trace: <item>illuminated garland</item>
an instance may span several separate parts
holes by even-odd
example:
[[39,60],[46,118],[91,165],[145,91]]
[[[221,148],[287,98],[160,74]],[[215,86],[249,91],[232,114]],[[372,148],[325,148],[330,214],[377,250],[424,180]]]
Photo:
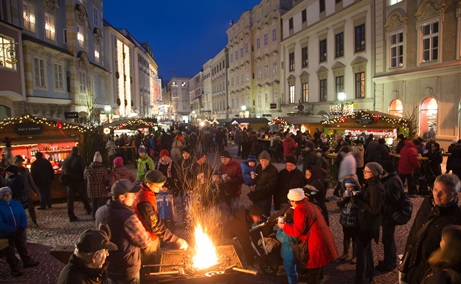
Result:
[[285,119],[279,117],[275,117],[270,123],[269,121],[269,125],[279,124],[285,128],[289,127],[289,125],[286,120],[283,120]]
[[92,127],[66,123],[59,120],[49,119],[42,117],[38,117],[27,114],[17,117],[11,118],[7,118],[0,122],[0,130],[7,126],[25,122],[32,122],[32,123],[45,125],[58,128],[60,130],[64,130],[68,129],[73,130],[77,130],[82,133],[89,131],[93,128]]
[[116,130],[123,129],[132,125],[142,126],[147,127],[157,126],[157,123],[149,121],[145,120],[147,119],[140,118],[136,118],[128,121],[124,123],[122,123],[115,125],[107,125],[105,126],[103,125],[104,128],[107,128]]
[[363,111],[358,111],[360,112],[349,114],[351,115],[346,115],[339,117],[334,118],[332,119],[324,120],[320,123],[327,125],[342,123],[346,121],[346,120],[350,118],[354,118],[358,117],[364,119],[370,118],[371,120],[372,118],[375,123],[379,120],[381,120],[391,124],[396,125],[396,124],[401,125],[404,127],[408,127],[408,122],[406,119],[402,118],[397,118],[399,119],[389,117],[384,115],[370,113]]

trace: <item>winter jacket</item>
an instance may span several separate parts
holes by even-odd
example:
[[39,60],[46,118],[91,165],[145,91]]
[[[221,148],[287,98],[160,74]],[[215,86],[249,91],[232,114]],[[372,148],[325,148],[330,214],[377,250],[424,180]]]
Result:
[[311,149],[312,150],[307,151],[303,150],[302,152],[303,164],[303,172],[310,166],[318,166],[319,164],[319,157],[315,151]]
[[7,238],[14,237],[17,230],[20,229],[25,229],[27,226],[27,217],[24,209],[21,203],[13,199],[9,202],[5,202],[4,200],[0,200],[0,238]]
[[380,181],[378,177],[375,177],[370,179],[366,180],[367,184],[359,193],[360,194],[353,198],[358,198],[358,213],[357,217],[358,223],[358,237],[365,243],[371,241],[373,238],[378,244],[379,238],[381,212],[384,204],[385,196],[385,190],[383,185]]
[[283,260],[288,261],[296,261],[296,258],[292,248],[292,243],[294,243],[297,239],[297,238],[289,236],[282,230],[284,229],[279,228],[276,232],[276,237],[279,242],[280,240],[281,246],[281,256]]
[[26,202],[27,200],[27,193],[25,189],[25,184],[23,176],[22,176],[18,174],[14,174],[7,177],[6,186],[8,186],[12,191],[12,198],[22,203]]
[[158,170],[163,173],[166,178],[167,176],[167,179],[163,187],[167,187],[175,197],[179,195],[179,182],[176,163],[170,158],[168,162],[164,162],[161,158],[157,163],[157,170]]
[[394,219],[393,221],[392,215],[400,210],[402,198],[405,193],[403,184],[397,172],[391,172],[386,177],[382,178],[381,182],[383,183],[385,190],[385,199],[383,207],[382,225],[396,225]]
[[109,225],[111,236],[110,241],[117,245],[118,251],[111,251],[107,259],[111,264],[108,268],[108,277],[112,279],[123,279],[127,277],[136,275],[141,270],[141,257],[140,248],[146,248],[151,244],[151,240],[143,225],[131,208],[117,201],[109,200],[106,205],[98,208],[95,218],[95,224],[97,229],[102,223]]
[[256,163],[254,167],[249,166],[248,161],[245,161],[240,164],[242,170],[242,174],[244,182],[244,184],[250,186],[255,184],[256,180],[257,179],[251,179],[251,174],[250,174],[252,171],[256,173]]
[[165,191],[160,191],[156,196],[157,207],[158,211],[158,215],[159,215],[161,220],[172,220],[175,214],[174,199],[172,192],[169,190]]
[[39,187],[46,187],[50,186],[53,180],[54,180],[55,174],[52,166],[50,162],[47,160],[43,158],[39,158],[31,164],[31,174],[34,180],[35,184]]
[[70,156],[65,159],[62,164],[62,175],[66,175],[68,176],[68,180],[72,183],[79,183],[84,184],[84,178],[85,162],[81,156],[78,153],[72,152]]
[[337,201],[337,204],[340,209],[340,224],[345,227],[354,228],[358,226],[358,219],[357,221],[358,209],[359,203],[357,198],[353,197],[356,192],[357,194],[360,189],[359,187],[356,187],[356,191],[353,192],[351,196],[347,197],[345,195],[345,182],[348,180],[353,180],[356,184],[360,184],[357,178],[353,176],[344,179],[340,192],[340,196]]
[[278,174],[278,184],[274,193],[274,204],[275,210],[279,210],[282,203],[288,203],[287,195],[290,189],[297,188],[302,188],[304,185],[304,174],[298,169],[296,168],[290,172],[286,169],[281,170]]
[[293,156],[295,155],[295,151],[297,148],[297,144],[294,139],[290,136],[289,136],[285,138],[282,143],[283,143],[283,149],[284,157]]
[[412,142],[414,141],[406,140],[405,145],[400,153],[400,157],[398,165],[398,173],[402,175],[413,174],[414,168],[420,168],[420,164],[418,158],[418,153],[415,144]]
[[352,153],[350,152],[344,155],[340,164],[339,168],[338,177],[338,181],[341,182],[343,181],[345,177],[350,176],[356,176],[356,170],[357,166],[356,161]]
[[448,172],[452,170],[461,169],[461,143],[457,143],[455,144],[454,144],[450,153],[451,153],[447,160],[447,165],[446,169]]
[[74,254],[73,254],[66,265],[62,270],[57,281],[57,284],[97,284],[95,283],[107,284],[108,280],[106,271],[108,267],[108,261],[105,262],[101,268],[91,268],[87,266]]
[[93,198],[108,197],[109,191],[107,187],[108,183],[108,174],[107,170],[102,163],[98,162],[92,162],[86,169],[85,167],[84,176],[87,183],[87,193],[89,198]]
[[429,159],[429,164],[428,162],[429,167],[429,171],[432,171],[428,173],[427,172],[427,176],[433,176],[435,177],[442,174],[441,165],[441,164],[443,160],[442,150],[438,150],[434,152],[430,151],[427,153],[422,155]]
[[[441,239],[441,234],[444,227],[451,224],[461,225],[461,209],[458,205],[458,196],[446,207],[440,207],[434,204],[432,196],[428,196],[422,203],[420,208],[417,213],[409,234],[407,240],[405,250],[405,254],[409,254],[409,265],[406,274],[406,279],[411,281],[410,283],[421,283],[426,272],[429,268],[428,259],[433,252],[439,248]],[[416,238],[417,233],[422,226],[431,219],[434,219],[420,236]]]
[[391,160],[390,159],[390,152],[389,147],[385,144],[379,144],[376,149],[377,155],[375,156],[376,160],[374,162],[381,164],[385,161]]
[[338,258],[338,254],[332,233],[322,217],[319,209],[314,204],[305,200],[294,208],[293,224],[285,223],[283,230],[288,236],[299,238],[302,242],[307,239],[309,258],[305,266],[306,268],[315,269],[324,267]]
[[166,242],[173,243],[177,241],[178,237],[171,232],[165,225],[160,218],[158,213],[157,202],[156,198],[155,193],[143,184],[141,186],[141,190],[137,193],[135,203],[134,201],[133,207],[137,215],[141,221],[145,228],[149,233],[152,240],[159,238]]
[[352,151],[353,155],[356,160],[356,167],[359,168],[363,168],[365,164],[364,161],[364,157],[365,151],[363,145],[360,144],[352,147]]
[[275,192],[277,187],[278,177],[278,171],[276,167],[270,162],[269,165],[263,170],[261,164],[258,164],[256,168],[256,174],[257,174],[255,186],[255,191],[248,194],[249,199],[254,202],[264,200],[272,197]]
[[24,183],[24,188],[27,195],[27,199],[30,200],[33,198],[34,193],[39,194],[39,190],[33,179],[32,175],[26,167],[20,166],[18,171],[19,175],[23,177]]
[[222,189],[224,194],[231,197],[235,197],[240,196],[241,192],[241,188],[243,181],[242,170],[239,163],[235,160],[231,159],[227,165],[222,164],[219,168],[220,175],[227,175],[227,180],[225,179],[221,185],[221,189]]
[[108,185],[110,189],[114,183],[118,180],[123,179],[127,179],[133,182],[137,179],[136,178],[132,172],[127,168],[124,166],[117,166],[119,167],[114,167],[109,175],[109,178]]
[[138,158],[137,163],[137,174],[136,179],[140,181],[143,181],[145,175],[148,171],[153,170],[155,169],[155,165],[153,160],[147,155],[146,155],[143,157]]

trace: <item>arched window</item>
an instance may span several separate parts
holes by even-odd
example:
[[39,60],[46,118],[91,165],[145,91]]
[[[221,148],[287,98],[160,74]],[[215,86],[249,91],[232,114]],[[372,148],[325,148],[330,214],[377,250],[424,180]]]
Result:
[[437,119],[438,105],[437,101],[433,98],[427,98],[423,100],[420,109],[420,134],[425,138],[434,138],[437,131]]
[[401,100],[399,99],[395,99],[390,103],[389,110],[389,114],[392,115],[400,117],[403,117],[403,105]]

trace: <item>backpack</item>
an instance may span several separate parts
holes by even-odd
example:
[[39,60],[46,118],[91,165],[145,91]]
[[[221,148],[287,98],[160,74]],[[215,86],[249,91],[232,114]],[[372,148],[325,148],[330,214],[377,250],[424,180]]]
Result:
[[413,206],[411,201],[409,197],[406,193],[404,193],[401,198],[400,203],[400,208],[395,212],[392,214],[392,218],[397,225],[403,225],[408,223],[408,222],[411,218]]

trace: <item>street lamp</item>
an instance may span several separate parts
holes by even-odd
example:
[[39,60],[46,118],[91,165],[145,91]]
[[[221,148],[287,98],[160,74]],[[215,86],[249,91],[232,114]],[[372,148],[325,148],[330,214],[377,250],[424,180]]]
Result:
[[347,95],[345,91],[342,91],[338,92],[338,99],[339,101],[343,101],[346,100]]

